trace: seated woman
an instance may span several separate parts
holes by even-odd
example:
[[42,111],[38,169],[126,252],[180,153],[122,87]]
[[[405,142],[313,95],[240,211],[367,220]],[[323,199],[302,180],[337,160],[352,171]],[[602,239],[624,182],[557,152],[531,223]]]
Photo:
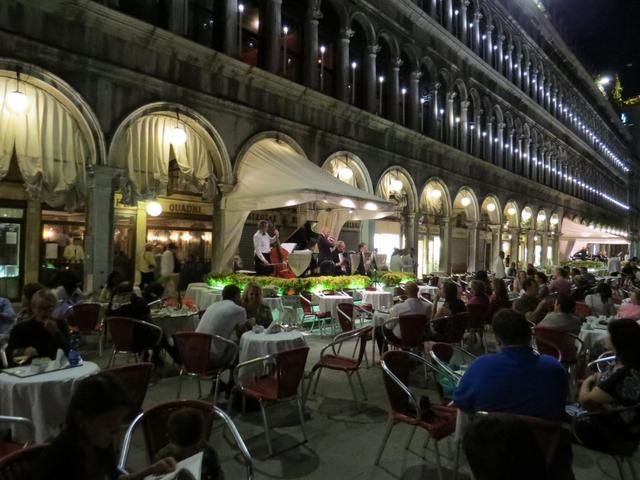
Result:
[[444,298],[444,302],[442,306],[437,309],[436,314],[432,317],[435,319],[456,314],[461,313],[466,311],[466,307],[463,301],[458,298],[458,287],[454,282],[448,281],[442,285],[434,303],[437,307],[440,298]]
[[493,315],[498,311],[505,308],[511,309],[512,303],[509,299],[508,291],[505,283],[503,279],[494,278],[492,282],[493,288],[493,293],[490,298],[489,305],[489,312],[487,320],[490,323],[493,318]]
[[60,479],[75,480],[97,479],[120,480],[141,480],[150,475],[161,475],[176,470],[176,461],[170,457],[159,460],[147,468],[135,474],[126,474],[118,469],[116,447],[122,437],[122,426],[130,409],[130,402],[124,387],[113,375],[107,372],[102,372],[82,380],[71,398],[67,412],[64,430],[41,454],[37,462],[33,464],[33,471],[30,477],[34,480],[56,480]]
[[70,307],[83,300],[85,295],[80,288],[81,284],[80,280],[73,272],[64,270],[56,274],[55,283],[56,287],[53,291],[58,300],[58,304],[56,305],[52,314],[52,317],[58,319],[65,319]]
[[27,320],[32,317],[31,301],[34,294],[38,291],[46,288],[45,286],[39,283],[26,283],[22,289],[21,306],[22,308],[18,314],[16,320],[16,324]]
[[102,288],[98,297],[98,301],[102,303],[106,303],[110,302],[114,292],[117,287],[123,280],[121,274],[117,271],[113,271],[108,275],[107,280],[105,284]]
[[527,277],[526,271],[520,270],[511,285],[513,293],[514,292],[519,293],[522,291],[524,281]]
[[550,291],[547,283],[548,279],[545,273],[538,270],[535,275],[535,279],[538,285],[538,300],[542,300],[550,295]]
[[615,318],[626,319],[640,320],[640,295],[637,291],[630,293],[630,301],[621,305]]
[[[593,374],[583,382],[577,399],[583,407],[590,411],[605,410],[610,407],[633,406],[639,404],[640,380],[640,325],[631,319],[612,320],[608,325],[609,333],[609,346],[616,354],[616,364],[607,372]],[[625,412],[591,416],[578,416],[574,421],[575,434],[579,441],[590,448],[607,452],[616,445],[635,444],[640,437],[640,416],[635,409]]]
[[54,360],[58,348],[67,351],[69,347],[69,330],[66,321],[62,319],[53,319],[51,315],[57,303],[55,295],[49,289],[42,289],[33,294],[31,302],[32,315],[30,319],[15,325],[10,333],[7,349],[7,357],[10,364],[14,364],[13,359],[17,356],[26,356],[28,361],[35,357],[48,357]]
[[485,283],[480,280],[472,280],[470,287],[470,294],[468,298],[467,305],[478,305],[489,306],[490,302],[489,297],[485,294],[486,290]]
[[605,316],[610,317],[615,315],[616,313],[614,306],[612,289],[608,284],[600,283],[597,287],[597,293],[586,295],[585,302],[591,309],[593,316]]
[[245,287],[242,298],[243,304],[247,312],[247,319],[255,318],[255,324],[260,325],[266,328],[271,324],[273,320],[270,308],[262,302],[262,288],[256,283],[252,282]]

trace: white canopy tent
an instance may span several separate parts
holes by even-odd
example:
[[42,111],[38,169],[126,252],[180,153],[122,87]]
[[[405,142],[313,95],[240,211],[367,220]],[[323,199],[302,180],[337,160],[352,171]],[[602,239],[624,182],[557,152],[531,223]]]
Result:
[[587,244],[629,244],[627,238],[595,229],[573,221],[565,217],[562,222],[560,234],[560,255],[567,258],[571,256]]
[[367,220],[383,218],[395,214],[393,203],[344,183],[302,156],[285,143],[272,139],[263,139],[251,146],[238,165],[236,175],[238,180],[233,190],[223,197],[221,204],[222,209],[223,247],[219,264],[213,267],[224,268],[230,264],[239,244],[245,221],[251,211],[288,207],[311,202],[316,202],[322,210],[318,217],[318,229],[327,226],[336,237],[347,220]]

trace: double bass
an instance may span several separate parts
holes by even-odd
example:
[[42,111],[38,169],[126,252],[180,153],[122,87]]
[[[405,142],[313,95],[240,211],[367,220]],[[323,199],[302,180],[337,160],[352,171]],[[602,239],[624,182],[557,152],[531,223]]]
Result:
[[[277,237],[274,245],[271,250],[270,259],[274,267],[274,276],[282,278],[296,278],[296,276],[290,269],[288,265],[288,258],[289,254],[286,249],[282,248],[281,246],[279,237]],[[268,230],[269,236],[274,236],[275,232],[275,226],[270,222]]]

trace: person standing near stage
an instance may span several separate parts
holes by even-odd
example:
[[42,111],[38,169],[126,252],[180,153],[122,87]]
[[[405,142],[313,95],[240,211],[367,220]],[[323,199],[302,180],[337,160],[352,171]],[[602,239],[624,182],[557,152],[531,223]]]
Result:
[[366,243],[363,242],[358,245],[358,258],[359,256],[358,264],[356,272],[359,275],[366,275],[369,265],[366,260],[366,255],[368,251]]
[[271,275],[273,271],[271,264],[270,254],[271,250],[271,243],[275,242],[279,235],[278,229],[273,231],[273,236],[269,235],[267,232],[269,224],[266,220],[261,220],[258,225],[258,231],[254,234],[253,239],[255,258],[255,270],[257,275]]
[[320,234],[317,241],[318,249],[318,265],[321,265],[323,261],[332,260],[332,249],[335,245],[335,239],[332,235],[331,237],[329,228],[326,226],[321,228]]
[[344,241],[341,240],[337,241],[335,250],[331,253],[331,259],[335,264],[335,275],[347,275],[351,274],[351,270],[348,255],[346,252],[346,245]]

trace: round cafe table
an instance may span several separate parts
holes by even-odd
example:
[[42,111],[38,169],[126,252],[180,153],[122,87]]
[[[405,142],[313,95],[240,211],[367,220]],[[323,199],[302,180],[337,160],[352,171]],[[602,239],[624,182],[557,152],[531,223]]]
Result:
[[178,332],[194,332],[199,321],[199,317],[197,313],[172,309],[163,309],[156,312],[152,312],[152,322],[161,328],[169,344],[173,345],[173,335]]
[[[269,334],[264,332],[260,333],[256,333],[250,331],[244,333],[240,339],[239,346],[239,363],[275,353],[296,348],[307,346],[306,340],[303,334],[297,331],[281,332]],[[257,374],[262,374],[261,365],[257,363],[241,369],[237,380],[241,383],[249,381]]]
[[313,296],[313,302],[319,304],[319,312],[323,312],[330,311],[333,319],[338,318],[337,313],[337,306],[341,303],[353,303],[353,298],[348,295],[341,295],[337,294],[333,295],[328,295],[321,294]]
[[392,293],[383,291],[363,291],[361,295],[362,295],[362,303],[367,304],[371,304],[375,310],[379,310],[383,307],[388,308],[392,305],[393,301]]
[[[79,381],[100,371],[97,364],[86,361],[80,366],[22,378],[4,372],[0,373],[0,415],[17,416],[29,418],[33,421],[35,428],[35,443],[42,443],[59,433],[61,427],[64,423],[68,405]],[[21,430],[17,428],[16,439],[21,440]]]

